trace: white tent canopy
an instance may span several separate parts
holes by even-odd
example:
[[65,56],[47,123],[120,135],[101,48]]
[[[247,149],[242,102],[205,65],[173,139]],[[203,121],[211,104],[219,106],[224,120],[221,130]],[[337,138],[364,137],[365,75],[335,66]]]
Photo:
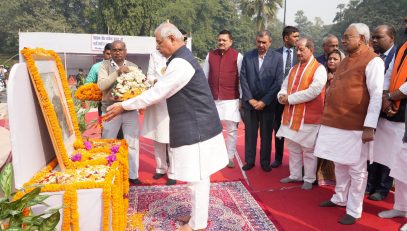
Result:
[[[148,67],[149,56],[156,48],[155,37],[137,36],[111,35],[101,34],[83,34],[63,33],[41,32],[19,32],[19,51],[25,47],[34,48],[40,47],[49,50],[53,50],[60,55],[66,69],[68,75],[73,75],[77,74],[79,68],[83,68],[86,74],[92,65],[102,59],[101,54],[106,43],[112,42],[115,40],[123,40],[126,44],[128,56],[127,60],[134,62],[146,72]],[[187,47],[191,48],[191,38],[188,39]],[[20,62],[24,61],[20,54]]]

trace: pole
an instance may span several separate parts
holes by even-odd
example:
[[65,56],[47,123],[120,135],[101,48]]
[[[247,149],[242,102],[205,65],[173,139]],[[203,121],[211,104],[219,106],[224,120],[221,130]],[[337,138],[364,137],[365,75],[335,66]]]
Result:
[[287,6],[286,8],[287,4],[287,0],[285,0],[284,3],[284,17],[283,22],[284,28],[286,25],[286,10]]

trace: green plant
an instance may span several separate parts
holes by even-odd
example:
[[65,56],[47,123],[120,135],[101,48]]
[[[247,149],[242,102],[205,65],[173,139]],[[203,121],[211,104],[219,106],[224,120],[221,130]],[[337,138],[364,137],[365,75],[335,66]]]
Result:
[[13,231],[32,231],[36,230],[43,231],[49,231],[54,230],[60,219],[60,215],[59,208],[51,209],[39,215],[35,215],[30,211],[30,207],[36,205],[41,204],[46,205],[44,202],[50,195],[40,195],[41,190],[40,186],[27,193],[19,199],[13,201],[12,197],[15,193],[11,193],[12,187],[12,167],[9,162],[4,168],[0,174],[0,190],[4,193],[4,197],[0,198],[0,231],[4,230]]

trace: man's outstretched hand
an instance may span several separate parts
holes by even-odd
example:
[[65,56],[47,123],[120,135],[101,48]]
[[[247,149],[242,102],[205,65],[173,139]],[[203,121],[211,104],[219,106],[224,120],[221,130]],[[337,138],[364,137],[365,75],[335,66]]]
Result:
[[121,102],[119,102],[112,105],[107,108],[107,113],[102,116],[102,121],[109,121],[113,119],[115,117],[120,114],[124,111],[124,109],[121,104]]

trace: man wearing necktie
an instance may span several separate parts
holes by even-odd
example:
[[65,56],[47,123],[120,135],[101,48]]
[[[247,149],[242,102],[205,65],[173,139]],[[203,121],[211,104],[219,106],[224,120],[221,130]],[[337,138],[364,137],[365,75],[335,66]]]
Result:
[[[284,74],[284,79],[286,78],[290,70],[294,65],[298,63],[297,58],[295,54],[295,49],[296,43],[299,39],[299,31],[296,27],[290,26],[286,26],[283,30],[282,34],[284,46],[276,50],[279,54],[280,52],[283,56]],[[280,166],[282,162],[283,157],[284,145],[284,137],[278,138],[275,136],[274,140],[275,142],[275,160],[270,167],[276,168]],[[273,126],[274,134],[276,134],[280,127],[281,123],[281,117],[284,109],[284,105],[277,103],[276,108],[274,112],[274,121]]]
[[[376,132],[377,136],[375,141],[374,150],[374,162],[368,166],[368,181],[366,189],[366,194],[369,194],[368,199],[378,201],[383,200],[389,192],[393,184],[393,180],[389,175],[390,171],[389,164],[390,159],[389,156],[393,153],[388,151],[394,146],[394,141],[401,141],[396,137],[399,137],[403,131],[403,124],[401,120],[399,122],[396,118],[387,116],[385,112],[381,112]],[[388,71],[390,64],[394,59],[397,48],[394,43],[396,32],[393,26],[385,25],[380,25],[373,31],[372,39],[374,51],[382,58],[385,64],[385,69],[384,92],[386,92],[389,87],[389,82],[390,78],[385,78],[392,73]],[[398,142],[399,146],[402,144]]]

